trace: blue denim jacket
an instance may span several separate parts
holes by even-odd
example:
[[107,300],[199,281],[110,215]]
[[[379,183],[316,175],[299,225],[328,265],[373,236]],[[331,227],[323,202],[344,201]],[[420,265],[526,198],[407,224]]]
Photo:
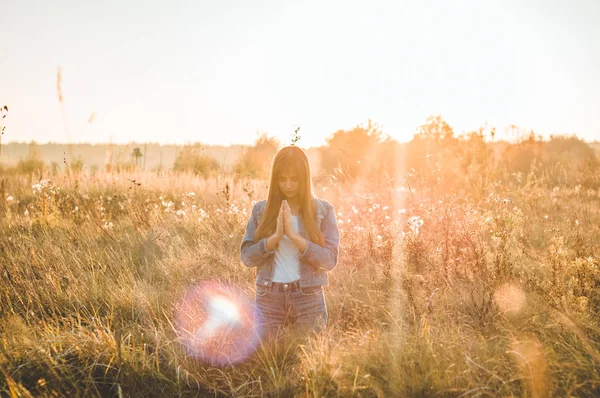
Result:
[[[340,237],[334,207],[325,200],[315,198],[316,214],[316,221],[324,236],[325,244],[324,248],[309,240],[301,215],[298,216],[298,233],[307,240],[306,250],[299,255],[300,265],[300,286],[305,287],[329,285],[327,272],[332,270],[336,267],[338,258]],[[266,247],[267,237],[257,242],[254,241],[254,235],[266,206],[266,199],[255,204],[246,227],[246,232],[241,244],[241,261],[248,268],[257,267],[256,285],[271,286],[274,266],[274,255],[276,250],[268,251]]]

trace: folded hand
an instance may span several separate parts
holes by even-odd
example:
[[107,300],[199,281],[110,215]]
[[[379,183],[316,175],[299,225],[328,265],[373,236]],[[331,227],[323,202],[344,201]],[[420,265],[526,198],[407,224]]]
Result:
[[282,204],[283,208],[283,218],[285,235],[289,238],[291,239],[297,235],[297,233],[294,227],[292,220],[292,216],[291,211],[288,204],[286,200],[284,200]]

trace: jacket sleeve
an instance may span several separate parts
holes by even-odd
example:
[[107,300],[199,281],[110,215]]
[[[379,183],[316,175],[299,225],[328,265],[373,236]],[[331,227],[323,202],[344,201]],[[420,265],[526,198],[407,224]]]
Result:
[[324,248],[307,239],[307,244],[304,252],[300,255],[300,259],[317,267],[322,268],[327,271],[331,271],[336,267],[338,258],[339,250],[340,236],[336,218],[335,211],[332,205],[328,203],[328,209],[321,224],[321,228],[325,241]]
[[254,241],[254,237],[258,224],[256,216],[258,204],[257,202],[252,209],[252,213],[247,224],[244,237],[242,241],[240,251],[242,264],[249,268],[255,267],[261,264],[270,256],[274,255],[277,250],[268,251],[266,245],[267,238],[264,238],[257,242]]

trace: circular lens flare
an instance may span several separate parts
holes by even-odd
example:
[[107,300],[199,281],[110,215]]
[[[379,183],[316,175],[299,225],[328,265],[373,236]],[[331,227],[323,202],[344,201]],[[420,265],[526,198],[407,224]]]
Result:
[[238,363],[243,361],[253,354],[258,344],[260,333],[254,326],[253,317],[252,302],[244,292],[234,287],[213,281],[202,281],[189,289],[177,305],[175,319],[176,327],[180,337],[188,353],[210,364],[219,366]]

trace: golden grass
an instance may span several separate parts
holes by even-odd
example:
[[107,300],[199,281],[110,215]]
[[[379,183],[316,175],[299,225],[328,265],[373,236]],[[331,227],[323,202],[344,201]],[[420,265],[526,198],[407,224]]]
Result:
[[251,359],[237,366],[212,367],[186,354],[173,327],[174,308],[183,293],[199,279],[227,281],[253,296],[254,273],[239,262],[239,246],[253,199],[266,197],[266,183],[253,180],[254,198],[230,179],[204,181],[187,175],[126,174],[99,174],[94,177],[58,175],[49,183],[16,176],[5,176],[5,194],[0,200],[0,395],[19,396],[427,396],[589,396],[600,394],[600,272],[599,268],[600,198],[598,191],[561,187],[558,191],[534,185],[520,190],[491,185],[483,198],[463,191],[427,195],[425,190],[373,190],[366,185],[315,187],[321,196],[335,204],[343,240],[338,267],[332,272],[326,292],[330,323],[326,334],[318,336],[283,335],[277,342],[261,345]]

